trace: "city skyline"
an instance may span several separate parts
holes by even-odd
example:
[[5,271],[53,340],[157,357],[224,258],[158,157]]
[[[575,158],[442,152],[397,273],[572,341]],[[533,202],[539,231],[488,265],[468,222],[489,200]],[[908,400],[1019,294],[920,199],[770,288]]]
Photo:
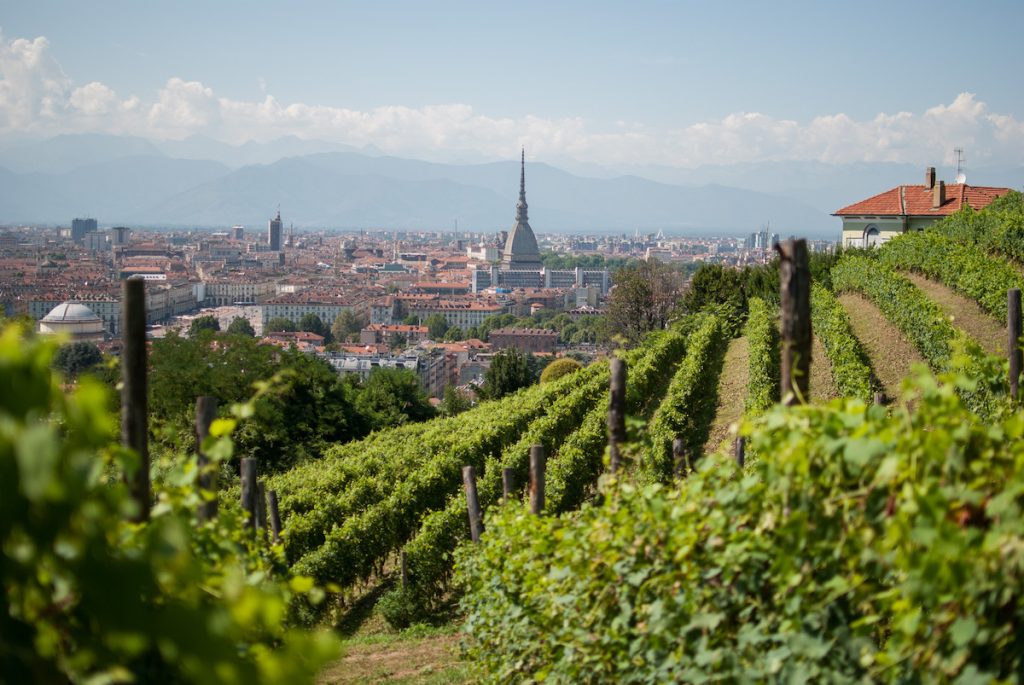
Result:
[[[399,5],[386,8],[306,2],[295,7],[165,4],[126,5],[41,2],[6,8],[0,16],[0,139],[9,142],[68,133],[99,132],[167,140],[203,136],[235,144],[290,135],[440,161],[482,161],[512,158],[524,144],[533,158],[607,165],[663,165],[680,167],[774,161],[949,163],[953,146],[966,147],[970,165],[1018,164],[1024,150],[1024,94],[1013,85],[1024,60],[1013,32],[1024,10],[1018,3],[989,3],[969,9],[943,2],[847,7],[795,2],[772,8],[746,3],[726,6],[645,3],[627,10],[603,4],[520,5],[515,8]],[[952,32],[948,19],[955,10],[958,24]]]

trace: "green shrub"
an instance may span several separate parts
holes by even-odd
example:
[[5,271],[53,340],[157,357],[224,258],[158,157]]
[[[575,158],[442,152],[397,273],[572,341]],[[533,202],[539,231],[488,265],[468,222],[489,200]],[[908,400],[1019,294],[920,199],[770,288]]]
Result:
[[749,314],[744,333],[748,338],[749,354],[748,391],[745,406],[746,412],[753,415],[761,413],[779,400],[779,333],[777,316],[762,299],[754,298],[749,301]]
[[544,369],[540,377],[540,383],[546,383],[552,381],[579,370],[582,366],[577,360],[570,358],[562,358],[548,364]]
[[841,395],[852,398],[858,398],[865,402],[871,402],[877,385],[873,379],[867,356],[852,331],[848,316],[843,306],[831,291],[816,283],[812,287],[811,307],[813,329],[816,336],[821,340],[829,359],[832,377]]

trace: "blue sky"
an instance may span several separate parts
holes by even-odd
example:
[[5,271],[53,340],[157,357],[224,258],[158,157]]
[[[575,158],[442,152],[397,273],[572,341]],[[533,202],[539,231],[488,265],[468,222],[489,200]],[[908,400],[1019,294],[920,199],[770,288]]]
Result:
[[[998,160],[1024,120],[1024,47],[1018,33],[1024,20],[1024,2],[640,2],[618,3],[578,2],[55,2],[0,2],[0,29],[8,54],[0,63],[0,78],[9,78],[8,92],[41,88],[8,76],[20,69],[15,41],[45,38],[45,46],[34,45],[32,59],[51,62],[63,74],[62,97],[52,87],[41,87],[58,106],[36,111],[31,122],[3,111],[42,96],[30,92],[15,103],[0,101],[0,133],[11,136],[93,129],[169,138],[199,133],[237,141],[288,133],[365,144],[380,136],[380,147],[398,152],[427,152],[445,145],[500,156],[525,141],[550,152],[598,162],[691,163],[734,138],[723,161],[743,161],[742,146],[754,147],[751,159],[785,156],[856,162],[855,147],[874,137],[886,139],[861,157],[907,161],[927,145],[913,129],[932,108],[945,108],[927,135],[967,137],[978,153]],[[848,136],[851,144],[840,151],[825,140],[829,135]],[[298,104],[297,111],[268,113],[267,95],[279,111]],[[642,140],[631,160],[628,141]],[[657,151],[676,144],[669,159]],[[99,84],[74,97],[75,89]]]

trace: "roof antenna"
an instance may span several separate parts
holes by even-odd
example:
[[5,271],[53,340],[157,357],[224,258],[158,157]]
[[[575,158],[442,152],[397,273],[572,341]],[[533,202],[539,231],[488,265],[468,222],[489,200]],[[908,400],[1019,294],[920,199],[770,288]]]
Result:
[[964,156],[963,158],[964,150],[960,147],[956,147],[953,151],[956,158],[956,167],[957,165],[955,183],[960,184],[966,184],[966,177],[963,171]]

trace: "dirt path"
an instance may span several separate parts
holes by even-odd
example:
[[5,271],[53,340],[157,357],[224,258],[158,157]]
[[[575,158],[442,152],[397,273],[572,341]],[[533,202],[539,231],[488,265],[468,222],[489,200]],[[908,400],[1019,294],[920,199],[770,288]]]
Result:
[[849,315],[852,329],[868,356],[876,376],[882,384],[885,394],[891,398],[899,397],[900,384],[913,363],[924,361],[911,342],[894,326],[885,317],[871,302],[859,295],[845,292],[838,297]]
[[824,402],[839,397],[839,392],[833,380],[830,362],[823,344],[818,336],[813,336],[812,343],[812,358],[809,385],[810,394],[812,401],[820,401]]
[[917,274],[905,272],[901,273],[919,288],[949,316],[953,317],[953,324],[962,329],[977,342],[990,354],[1001,355],[1006,344],[1006,328],[996,319],[990,315],[971,299],[959,294],[943,285]]
[[727,437],[730,425],[739,420],[743,412],[747,391],[749,356],[749,348],[746,336],[731,340],[725,354],[722,371],[718,385],[718,395],[715,415],[704,449],[705,455],[714,452]]
[[389,682],[416,683],[444,683],[451,685],[464,681],[466,665],[458,660],[458,638],[455,634],[417,638],[396,638],[389,640],[346,645],[344,657],[321,674],[318,682],[322,685],[341,685]]

